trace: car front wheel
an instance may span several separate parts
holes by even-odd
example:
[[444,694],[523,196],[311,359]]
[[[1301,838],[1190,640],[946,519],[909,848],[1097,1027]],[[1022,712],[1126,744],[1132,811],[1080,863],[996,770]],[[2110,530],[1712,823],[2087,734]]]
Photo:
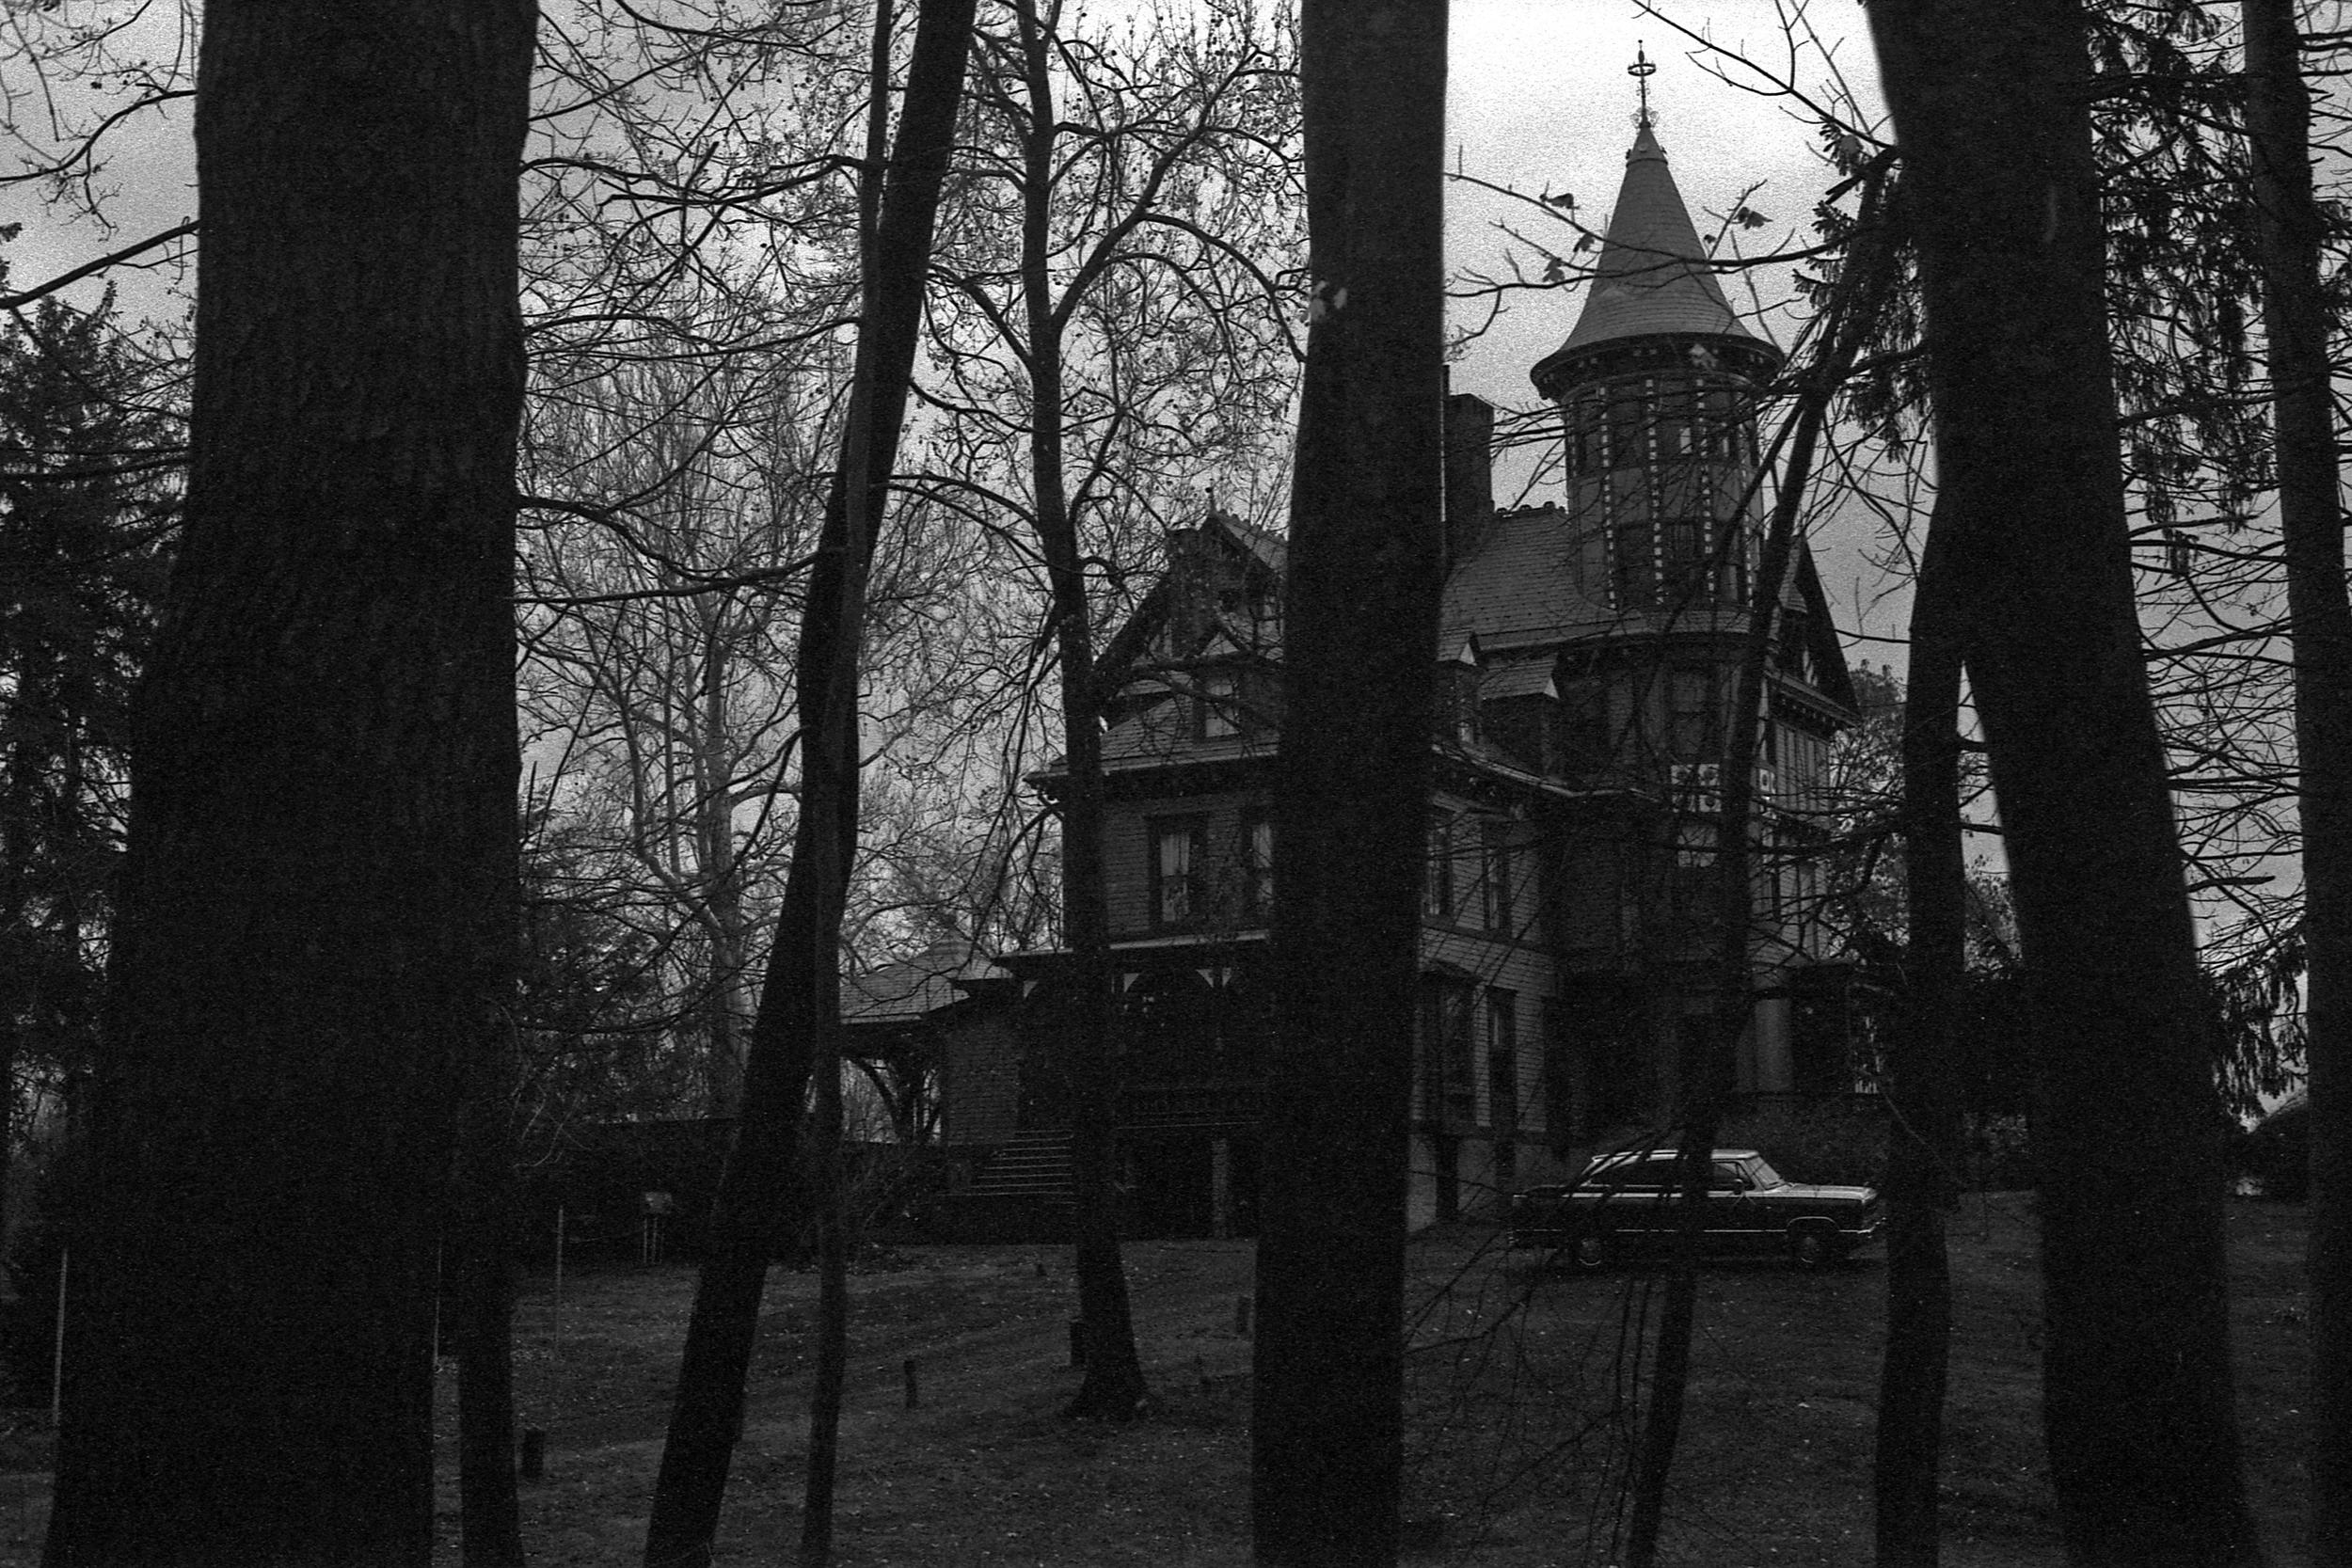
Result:
[[1816,1270],[1826,1267],[1836,1259],[1837,1253],[1831,1233],[1814,1225],[1792,1228],[1789,1235],[1789,1249],[1792,1259],[1799,1267]]

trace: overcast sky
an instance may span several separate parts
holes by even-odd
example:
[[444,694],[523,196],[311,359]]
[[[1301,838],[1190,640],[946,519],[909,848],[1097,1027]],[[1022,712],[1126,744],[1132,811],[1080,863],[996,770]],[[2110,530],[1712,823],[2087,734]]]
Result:
[[[1772,222],[1736,236],[1749,253],[1805,243],[1810,214],[1828,182],[1804,104],[1751,90],[1766,79],[1688,37],[1697,33],[1826,103],[1851,91],[1867,122],[1881,112],[1860,7],[1832,0],[1691,0],[1648,11],[1631,0],[1454,0],[1450,63],[1449,167],[1533,194],[1573,192],[1582,219],[1598,228],[1612,206],[1634,130],[1636,85],[1627,69],[1642,47],[1658,68],[1648,80],[1658,135],[1702,234],[1754,184],[1750,204]],[[0,221],[28,219],[24,235],[4,248],[14,287],[46,278],[108,249],[196,214],[184,103],[141,119],[118,138],[114,174],[116,237],[46,222],[23,193],[0,198]],[[1566,336],[1584,294],[1581,285],[1516,295],[1489,330],[1464,348],[1453,370],[1454,386],[1511,408],[1534,404],[1527,370]],[[1458,274],[1502,274],[1506,247],[1528,253],[1494,228],[1506,220],[1568,247],[1576,234],[1537,213],[1458,183],[1449,185],[1449,263]],[[1816,546],[1829,588],[1849,628],[1891,634],[1900,622],[1876,604],[1880,586],[1864,560],[1869,530],[1826,531]],[[177,313],[160,274],[126,275],[121,282],[128,313]],[[1767,306],[1787,300],[1787,269],[1767,269],[1753,280]],[[1791,321],[1784,309],[1767,317],[1766,328],[1786,346]],[[1456,325],[1485,318],[1486,306],[1465,302],[1455,308]],[[1749,303],[1746,285],[1725,279],[1736,305]],[[1892,651],[1864,643],[1856,652],[1880,662]],[[1811,28],[1819,40],[1791,48],[1791,36]]]
[[[1574,194],[1581,219],[1599,229],[1613,206],[1635,130],[1636,83],[1627,71],[1640,47],[1658,69],[1647,78],[1656,133],[1699,232],[1708,235],[1752,184],[1749,205],[1773,221],[1735,234],[1743,253],[1759,254],[1810,242],[1811,214],[1834,178],[1819,156],[1810,110],[1792,99],[1752,91],[1778,74],[1819,103],[1852,94],[1866,125],[1883,116],[1860,6],[1820,0],[1803,9],[1772,0],[1695,0],[1646,9],[1627,0],[1454,0],[1449,103],[1450,168],[1534,194]],[[1584,296],[1582,284],[1517,295],[1492,329],[1465,347],[1452,371],[1454,388],[1522,409],[1536,404],[1527,372],[1567,336]],[[1887,585],[1867,561],[1878,525],[1858,517],[1822,528],[1814,546],[1842,628],[1889,636],[1899,633],[1908,600],[1887,598]],[[1528,209],[1457,183],[1449,187],[1449,265],[1458,274],[1502,275],[1505,247],[1520,249],[1494,226],[1506,218],[1533,236],[1549,232],[1567,246],[1576,235]],[[1791,340],[1788,268],[1765,268],[1753,278],[1772,338],[1786,348]],[[1852,657],[1901,667],[1900,648],[1865,641],[1852,645]],[[1736,309],[1753,308],[1746,281],[1724,278]],[[1689,32],[1756,62],[1759,72],[1708,49]],[[1454,309],[1456,325],[1483,318],[1484,309],[1462,301]],[[1792,51],[1790,22],[1820,36]]]

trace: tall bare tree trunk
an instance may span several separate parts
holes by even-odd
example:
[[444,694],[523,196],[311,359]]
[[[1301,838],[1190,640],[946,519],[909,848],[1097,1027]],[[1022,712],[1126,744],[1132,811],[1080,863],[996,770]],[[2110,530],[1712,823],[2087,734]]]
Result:
[[96,1189],[72,1239],[73,1330],[46,1560],[56,1565],[423,1565],[433,1543],[433,1265],[468,1063],[503,1030],[516,951],[514,454],[525,377],[516,287],[517,172],[528,112],[534,10],[514,0],[391,0],[370,8],[216,5],[205,16],[195,126],[204,219],[183,542],[137,709],[133,808],[93,1125]]
[[[843,1061],[838,996],[839,934],[855,836],[862,735],[857,711],[866,575],[862,563],[844,574],[838,605],[810,605],[810,613],[836,616],[825,728],[810,759],[836,775],[826,794],[843,801],[847,818],[836,836],[818,836],[815,879],[833,901],[818,937],[826,948],[808,957],[827,983],[814,1044],[814,1083],[808,1113],[818,1242],[819,1291],[800,1551],[801,1568],[825,1568],[832,1560],[838,1437],[847,1370],[848,1301],[841,1079]],[[870,31],[868,118],[859,193],[859,245],[864,339],[879,304],[880,223],[890,100],[889,86],[894,0],[876,0]],[[858,367],[844,430],[842,470],[869,473],[874,444],[874,374],[870,362]],[[882,497],[852,490],[846,495],[844,557],[853,562],[869,561]]]
[[855,626],[872,534],[864,522],[880,515],[893,469],[911,382],[932,234],[972,35],[974,0],[921,0],[904,104],[873,245],[873,275],[853,372],[851,430],[834,483],[803,620],[798,672],[805,780],[793,862],[749,1049],[738,1131],[722,1177],[649,1520],[645,1560],[650,1568],[709,1563],[742,1406],[767,1269],[788,1218],[801,1122],[812,1075],[838,1022],[838,938],[843,883],[856,844]]
[[1952,1017],[1963,981],[1965,875],[1961,816],[1959,708],[1964,607],[1953,568],[1954,529],[1947,520],[1931,522],[1915,582],[1902,730],[1902,809],[1909,934],[1903,962],[1904,1007],[1886,1069],[1893,1119],[1887,1179],[1887,1338],[1882,1365],[1873,1479],[1878,1568],[1934,1568],[1940,1558],[1939,1474],[1952,1307],[1945,1215],[1958,1197],[1958,1102],[1952,1065]]
[[[1712,1151],[1734,1075],[1738,1044],[1752,1017],[1756,767],[1770,664],[1776,644],[1779,606],[1797,551],[1800,516],[1829,403],[1874,325],[1891,277],[1891,246],[1883,229],[1883,166],[1872,170],[1865,188],[1856,234],[1795,409],[1790,441],[1756,577],[1722,766],[1716,859],[1716,1011],[1695,1059],[1679,1063],[1681,1158],[1676,1166],[1681,1210],[1634,1467],[1626,1559],[1629,1568],[1646,1568],[1656,1560],[1667,1483],[1679,1435],[1695,1322],[1697,1275],[1702,1258]],[[1736,521],[1723,545],[1725,553],[1745,548]]]
[[2140,655],[2103,290],[2104,241],[2089,116],[2090,72],[2081,8],[2070,0],[1872,0],[1869,15],[1905,169],[1926,311],[1939,483],[1972,610],[1967,662],[1997,793],[2035,1023],[2036,1119],[2044,1291],[2043,1422],[2067,1554],[2077,1564],[2212,1566],[2257,1560],[2233,1409],[2213,1022],[2204,995],[2161,746]]
[[1442,289],[1441,195],[1447,15],[1446,0],[1303,0],[1301,59],[1312,301],[1293,496],[1283,653],[1287,691],[1275,794],[1278,856],[1273,925],[1279,1010],[1263,1100],[1264,1148],[1254,1354],[1251,1491],[1255,1560],[1271,1568],[1392,1563],[1397,1553],[1402,1477],[1402,1307],[1414,1002],[1431,770],[1433,689],[1441,572]]
[[2320,285],[2322,222],[2313,198],[2308,93],[2298,61],[2297,8],[2293,0],[2243,0],[2248,124],[2252,145],[2256,228],[2263,262],[2264,322],[2273,389],[2276,448],[2295,662],[2295,705],[2302,853],[2309,1122],[2312,1392],[2311,1510],[2314,1561],[2333,1568],[2352,1561],[2352,603],[2348,603],[2328,355],[2329,324]]
[[1116,1227],[1114,1179],[1117,1159],[1116,996],[1110,956],[1103,842],[1102,703],[1096,675],[1083,555],[1068,500],[1064,469],[1063,312],[1053,300],[1049,269],[1056,149],[1060,130],[1055,109],[1050,37],[1034,0],[1019,0],[1016,8],[1029,119],[1024,149],[1022,277],[1031,387],[1030,457],[1036,531],[1047,569],[1060,682],[1068,779],[1060,810],[1066,936],[1076,960],[1079,1000],[1065,1044],[1071,1090],[1073,1253],[1087,1361],[1081,1386],[1065,1415],[1126,1421],[1146,1398]]

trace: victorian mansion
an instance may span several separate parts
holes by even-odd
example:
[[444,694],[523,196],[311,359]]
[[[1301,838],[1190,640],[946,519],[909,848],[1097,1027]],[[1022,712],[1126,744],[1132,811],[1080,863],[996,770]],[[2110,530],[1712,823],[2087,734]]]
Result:
[[[1489,468],[1493,409],[1468,394],[1449,398],[1442,638],[1431,653],[1442,681],[1421,944],[1410,1220],[1417,1226],[1476,1208],[1670,1112],[1687,1039],[1713,1007],[1717,774],[1761,540],[1756,399],[1784,356],[1729,309],[1651,129],[1637,133],[1588,295],[1566,341],[1532,368],[1534,386],[1560,416],[1562,489],[1543,505],[1498,511]],[[1248,1229],[1254,1214],[1257,1066],[1269,1016],[1266,915],[1281,860],[1266,804],[1281,718],[1282,538],[1216,510],[1168,539],[1164,576],[1104,651],[1104,669],[1120,685],[1105,739],[1106,843],[1114,956],[1122,987],[1120,1132],[1138,1224],[1164,1229]],[[1801,549],[1783,598],[1759,754],[1759,865],[1751,936],[1754,1021],[1740,1049],[1738,1086],[1748,1093],[1836,1093],[1850,1088],[1840,966],[1826,960],[1810,917],[1820,876],[1810,854],[1832,737],[1854,717],[1849,676],[1812,562]],[[942,1069],[943,1135],[966,1206],[1066,1200],[1066,1122],[1050,1031],[1029,1026],[1068,956],[1035,951],[945,963],[932,1028]]]

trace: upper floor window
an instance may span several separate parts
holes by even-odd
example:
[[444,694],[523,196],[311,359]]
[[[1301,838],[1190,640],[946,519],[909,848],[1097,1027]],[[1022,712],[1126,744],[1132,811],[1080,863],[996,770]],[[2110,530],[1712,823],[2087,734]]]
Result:
[[1787,809],[1800,813],[1821,810],[1826,804],[1830,746],[1826,739],[1792,723],[1776,724],[1776,753],[1781,800]]
[[1657,453],[1661,463],[1699,455],[1705,431],[1699,389],[1686,384],[1669,383],[1659,398],[1656,429]]
[[1205,915],[1202,878],[1206,817],[1196,816],[1152,818],[1149,822],[1148,895],[1152,925],[1162,928],[1193,926]]
[[1449,921],[1455,911],[1455,891],[1454,885],[1452,835],[1454,823],[1452,814],[1433,808],[1428,825],[1424,883],[1423,913],[1426,918]]
[[1604,448],[1603,397],[1597,389],[1586,388],[1576,393],[1565,404],[1565,467],[1570,478],[1593,472],[1602,467]]
[[1655,382],[1645,379],[1621,382],[1611,388],[1608,406],[1606,467],[1618,469],[1642,466],[1648,458],[1646,436],[1654,408]]
[[1674,668],[1668,673],[1667,751],[1671,759],[1678,761],[1710,760],[1718,754],[1722,746],[1722,716],[1715,671],[1699,668]]
[[1646,610],[1656,606],[1658,576],[1655,530],[1645,510],[1639,516],[1613,519],[1607,531],[1613,608],[1625,611]]
[[1660,586],[1663,609],[1696,609],[1709,602],[1717,574],[1716,547],[1705,516],[1681,516],[1663,519],[1660,531],[1661,562]]
[[1484,857],[1484,924],[1487,929],[1506,933],[1514,928],[1513,847],[1507,836],[1507,829],[1499,823],[1489,823],[1485,830]]
[[1275,846],[1274,824],[1269,816],[1249,814],[1242,818],[1240,842],[1242,879],[1241,891],[1244,914],[1263,920],[1272,910]]

